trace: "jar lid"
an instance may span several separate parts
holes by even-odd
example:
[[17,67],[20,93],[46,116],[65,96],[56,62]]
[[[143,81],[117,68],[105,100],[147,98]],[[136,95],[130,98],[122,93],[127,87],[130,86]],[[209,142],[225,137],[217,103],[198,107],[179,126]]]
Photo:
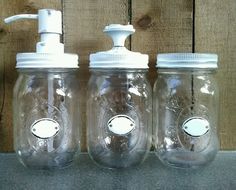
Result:
[[195,53],[169,53],[165,54],[158,54],[157,57],[156,67],[159,68],[174,68],[179,69],[177,68],[191,69],[195,69],[193,68],[200,69],[216,69],[218,68],[217,61],[218,63],[218,58],[217,54],[213,54]]
[[108,51],[98,52],[90,55],[90,68],[127,68],[140,69],[144,69],[148,68],[148,55],[139,53],[140,52],[132,52],[125,48],[124,44],[127,37],[135,32],[135,30],[132,25],[111,24],[111,25],[105,27],[104,32],[106,33],[112,38],[114,46],[111,50]]
[[17,63],[16,68],[61,68],[78,68],[78,55],[74,54],[61,53],[55,54],[57,53],[18,53],[16,57]]

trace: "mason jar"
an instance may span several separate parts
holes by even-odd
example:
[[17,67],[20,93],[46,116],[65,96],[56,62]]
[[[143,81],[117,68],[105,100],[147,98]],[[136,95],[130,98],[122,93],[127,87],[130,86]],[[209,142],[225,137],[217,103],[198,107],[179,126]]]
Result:
[[118,168],[132,166],[141,163],[146,157],[150,149],[151,135],[151,109],[152,107],[151,88],[146,78],[146,71],[138,70],[131,70],[127,71],[123,70],[111,70],[92,70],[92,75],[89,81],[87,109],[88,117],[87,121],[88,129],[88,151],[93,160],[100,165],[112,168]]
[[14,130],[14,149],[19,159],[24,166],[31,168],[43,169],[60,168],[67,166],[73,161],[73,158],[79,147],[79,138],[78,127],[80,122],[78,104],[78,89],[76,75],[76,69],[28,69],[24,68],[22,69],[18,69],[19,75],[14,88],[13,102]]
[[130,34],[134,33],[133,25],[125,25],[113,24],[106,27],[104,31],[113,38],[114,46],[110,51],[99,52],[90,55],[90,65],[91,77],[88,84],[87,117],[87,142],[88,152],[93,161],[101,166],[109,168],[123,168],[137,165],[143,162],[148,154],[151,145],[152,103],[152,90],[146,76],[148,69],[148,57],[147,55],[127,50],[124,46],[124,41]]
[[219,142],[217,133],[218,121],[219,99],[219,91],[215,75],[217,68],[217,63],[218,57],[214,54],[178,53],[171,53],[169,54],[159,54],[157,57],[157,61],[158,77],[154,87],[153,99],[154,141],[157,156],[165,164],[171,166],[185,168],[196,168],[210,163],[216,156],[219,146]]
[[13,116],[14,138],[14,148],[17,156],[23,165],[30,168],[42,169],[61,168],[69,165],[73,160],[75,154],[78,150],[80,137],[79,136],[78,128],[80,125],[80,118],[78,101],[79,97],[76,72],[79,67],[78,62],[78,55],[74,54],[69,54],[64,52],[64,45],[61,41],[62,27],[62,15],[61,11],[50,9],[40,9],[37,14],[20,14],[9,17],[4,20],[7,24],[15,21],[25,19],[36,19],[38,22],[38,32],[40,36],[40,40],[36,45],[36,52],[31,52],[17,53],[16,58],[17,63],[16,65],[19,75],[14,87],[13,100]]

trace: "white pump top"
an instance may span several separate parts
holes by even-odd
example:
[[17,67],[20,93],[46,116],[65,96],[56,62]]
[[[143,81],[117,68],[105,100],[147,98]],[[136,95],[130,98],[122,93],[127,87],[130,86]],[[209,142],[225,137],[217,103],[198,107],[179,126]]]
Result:
[[102,52],[95,53],[90,55],[90,68],[105,68],[103,69],[111,68],[115,68],[146,69],[148,68],[148,55],[139,53],[140,52],[132,52],[125,48],[124,44],[127,37],[135,32],[135,30],[132,25],[111,24],[111,25],[105,27],[104,32],[106,33],[112,38],[114,46],[111,50]]
[[38,32],[41,38],[39,43],[37,43],[36,48],[36,53],[17,53],[17,63],[16,68],[78,68],[78,56],[75,54],[64,54],[64,44],[60,42],[60,36],[62,33],[62,16],[60,11],[49,9],[42,9],[38,11],[38,14],[25,14],[15,15],[5,19],[5,23],[9,23],[17,20],[26,19],[38,19]]

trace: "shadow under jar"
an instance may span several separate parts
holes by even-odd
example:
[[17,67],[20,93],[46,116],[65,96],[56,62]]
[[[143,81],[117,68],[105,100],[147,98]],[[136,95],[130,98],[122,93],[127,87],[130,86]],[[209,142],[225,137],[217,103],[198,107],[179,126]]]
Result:
[[211,162],[216,156],[219,146],[217,131],[218,121],[219,92],[217,83],[214,77],[217,69],[217,55],[213,54],[177,53],[175,54],[158,54],[157,59],[158,77],[154,86],[153,101],[154,144],[155,146],[157,155],[164,164],[175,167],[186,168],[197,168],[205,165]]

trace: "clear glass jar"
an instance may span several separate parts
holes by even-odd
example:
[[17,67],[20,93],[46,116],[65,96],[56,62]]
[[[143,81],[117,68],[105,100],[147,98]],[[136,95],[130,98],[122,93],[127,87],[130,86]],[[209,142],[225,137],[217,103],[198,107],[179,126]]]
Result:
[[146,70],[139,70],[131,69],[127,70],[117,69],[91,69],[92,75],[89,81],[87,108],[87,138],[88,152],[91,158],[99,165],[110,168],[123,168],[136,165],[142,163],[149,152],[151,141],[151,128],[152,120],[151,116],[152,112],[152,94],[150,85],[146,78]]
[[157,60],[158,78],[154,86],[153,101],[153,112],[155,145],[158,156],[163,163],[171,166],[185,168],[196,168],[205,165],[214,159],[219,147],[218,137],[217,133],[218,119],[219,92],[217,83],[214,77],[217,66],[217,55],[211,54],[159,54]]
[[43,169],[60,168],[69,165],[73,160],[73,158],[79,147],[79,135],[78,128],[80,120],[79,118],[78,101],[78,88],[76,76],[76,69],[27,69],[18,69],[19,75],[14,88],[13,106],[14,114],[14,149],[19,159],[24,166],[31,168]]

